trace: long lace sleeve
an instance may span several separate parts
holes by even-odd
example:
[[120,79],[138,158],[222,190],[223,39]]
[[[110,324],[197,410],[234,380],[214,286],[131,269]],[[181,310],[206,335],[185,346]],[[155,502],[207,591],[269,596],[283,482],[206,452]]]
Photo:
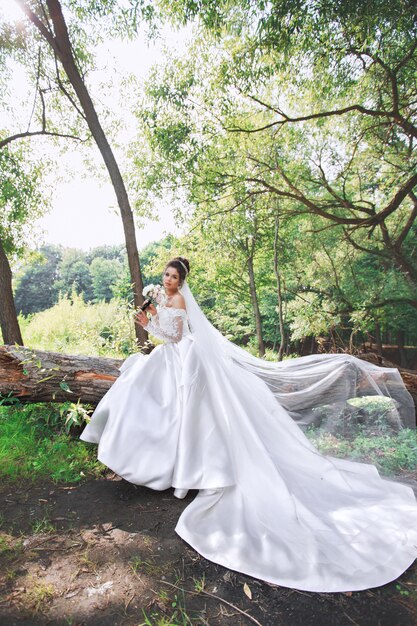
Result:
[[[155,337],[171,343],[177,343],[183,338],[184,322],[186,318],[186,312],[182,309],[175,309],[165,308],[163,316],[159,311],[157,315],[153,316],[145,328],[145,330]],[[167,315],[166,311],[170,311]]]

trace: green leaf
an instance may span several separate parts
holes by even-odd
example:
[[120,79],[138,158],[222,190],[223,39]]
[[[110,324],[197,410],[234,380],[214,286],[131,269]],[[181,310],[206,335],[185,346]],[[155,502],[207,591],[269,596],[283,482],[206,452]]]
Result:
[[60,388],[64,391],[68,393],[73,393],[70,389],[67,383],[63,381],[59,383]]

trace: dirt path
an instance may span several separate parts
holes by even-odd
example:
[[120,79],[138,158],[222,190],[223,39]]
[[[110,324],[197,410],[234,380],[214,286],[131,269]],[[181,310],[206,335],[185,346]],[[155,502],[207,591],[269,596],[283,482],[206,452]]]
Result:
[[125,626],[144,624],[159,626],[191,624],[216,626],[260,624],[266,626],[409,626],[417,624],[417,563],[399,579],[381,588],[363,592],[328,594],[307,593],[270,585],[215,565],[201,557],[175,534],[174,527],[181,512],[194,495],[190,493],[184,501],[174,498],[171,490],[162,493],[136,487],[111,476],[98,480],[89,480],[80,485],[57,486],[53,484],[1,486],[0,567],[0,624],[6,626],[20,625]]

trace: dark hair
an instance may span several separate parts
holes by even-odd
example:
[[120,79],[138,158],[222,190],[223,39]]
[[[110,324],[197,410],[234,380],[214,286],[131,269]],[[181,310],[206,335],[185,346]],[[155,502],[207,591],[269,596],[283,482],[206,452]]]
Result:
[[167,263],[166,268],[170,267],[174,267],[178,271],[180,279],[181,284],[183,283],[186,277],[190,271],[190,265],[188,260],[184,257],[179,256],[172,259]]

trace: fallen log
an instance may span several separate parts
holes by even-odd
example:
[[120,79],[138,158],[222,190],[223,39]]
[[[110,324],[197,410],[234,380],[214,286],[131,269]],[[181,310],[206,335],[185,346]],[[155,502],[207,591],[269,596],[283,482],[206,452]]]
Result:
[[[99,357],[91,357],[33,350],[18,346],[5,345],[0,347],[0,402],[5,403],[18,399],[22,403],[78,401],[96,406],[119,375],[119,368],[124,360]],[[404,383],[417,405],[417,372],[399,368]],[[360,358],[384,367],[396,367],[394,364],[372,353],[359,355]]]
[[89,404],[96,405],[111,386],[120,373],[118,369],[123,361],[118,359],[72,355],[34,350],[19,346],[4,345],[0,347],[0,398],[3,404],[17,399],[23,403],[78,401]]
[[374,353],[366,353],[358,355],[358,358],[377,365],[384,367],[398,369],[405,385],[412,397],[416,408],[416,416],[417,414],[417,371],[402,368],[381,356]]

